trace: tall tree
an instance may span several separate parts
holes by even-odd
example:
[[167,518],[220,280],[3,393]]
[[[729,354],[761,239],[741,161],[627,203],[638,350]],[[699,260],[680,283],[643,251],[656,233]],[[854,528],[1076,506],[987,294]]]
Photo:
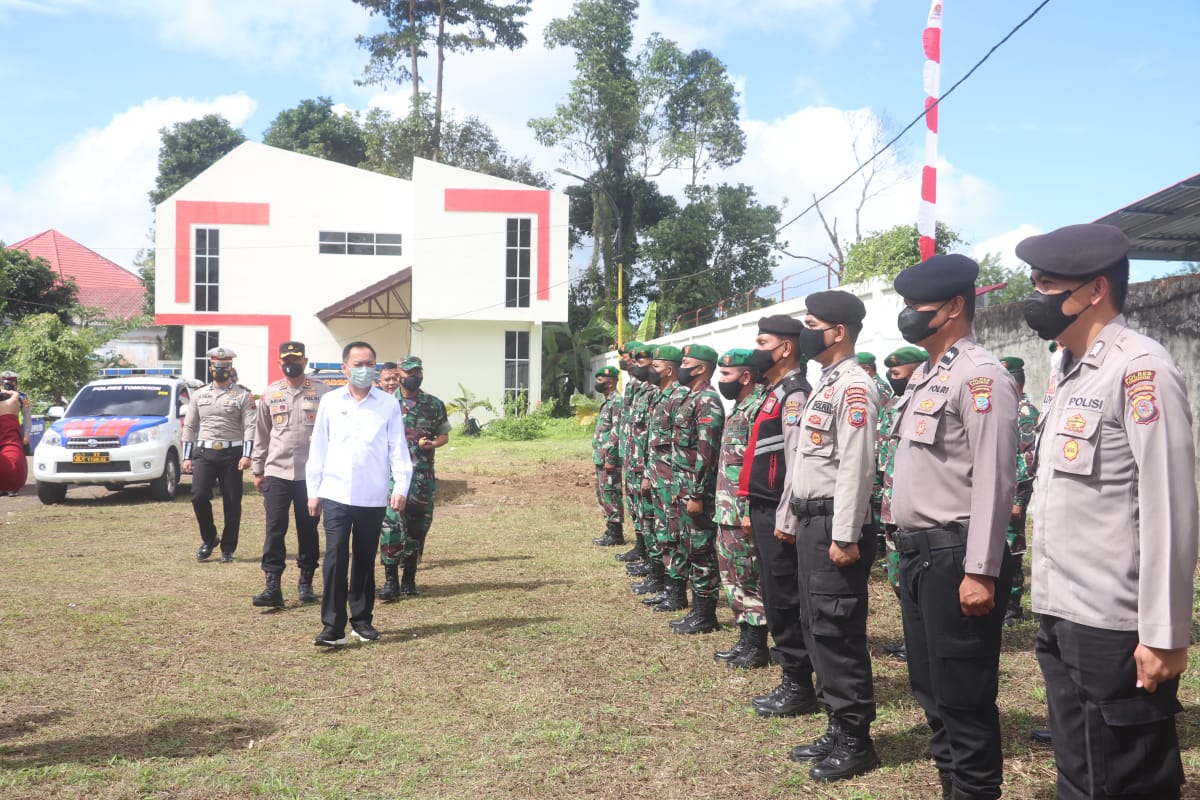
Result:
[[[919,235],[915,224],[895,226],[889,230],[871,233],[849,247],[841,277],[841,284],[856,283],[877,276],[893,278],[904,269],[920,262]],[[939,221],[936,227],[936,237],[935,253],[946,254],[954,245],[963,242],[958,234]]]
[[668,324],[681,313],[720,303],[729,303],[731,312],[756,290],[769,283],[781,252],[787,243],[778,242],[775,232],[782,216],[778,207],[758,203],[753,189],[743,184],[733,185],[722,184],[715,187],[705,185],[690,191],[692,201],[678,213],[661,221],[646,233],[639,273],[648,286],[645,294],[657,300],[659,317]]
[[93,354],[96,349],[125,330],[129,326],[114,326],[107,323],[71,325],[52,313],[36,313],[23,318],[18,324],[5,330],[0,346],[6,364],[21,375],[21,388],[37,401],[56,405],[70,399],[81,386],[94,378],[96,367],[108,365]]
[[294,108],[281,111],[266,130],[263,139],[264,144],[357,167],[366,157],[366,140],[354,114],[347,112],[336,114],[330,97],[319,97],[314,100],[306,99]]
[[0,244],[0,312],[8,323],[19,321],[28,316],[46,313],[51,314],[66,324],[70,323],[78,310],[78,289],[73,278],[58,275],[44,259],[32,257],[27,251],[8,248]]
[[[371,54],[362,82],[383,84],[411,79],[414,102],[419,94],[418,60],[426,54],[425,45],[431,43],[435,49],[436,71],[433,140],[433,160],[440,160],[444,90],[444,65],[446,52],[464,53],[482,49],[490,50],[499,47],[515,50],[525,45],[524,19],[533,0],[515,0],[507,4],[486,0],[354,0],[360,5],[384,17],[390,29],[385,33],[367,37],[359,36],[356,41]],[[405,67],[400,61],[407,54],[410,65]]]
[[170,128],[160,129],[161,143],[158,158],[158,172],[154,188],[149,194],[151,205],[156,206],[247,139],[240,129],[236,129],[223,117],[217,114],[210,114],[198,119],[177,123]]

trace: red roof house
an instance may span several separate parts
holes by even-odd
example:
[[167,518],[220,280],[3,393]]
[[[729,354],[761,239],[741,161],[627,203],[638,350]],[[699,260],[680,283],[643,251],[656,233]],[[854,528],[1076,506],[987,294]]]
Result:
[[81,305],[100,308],[109,316],[126,318],[142,314],[144,289],[138,277],[120,266],[55,230],[51,229],[8,246],[9,249],[24,250],[34,257],[39,257],[47,261],[52,269],[61,276],[73,278],[78,286],[78,298]]

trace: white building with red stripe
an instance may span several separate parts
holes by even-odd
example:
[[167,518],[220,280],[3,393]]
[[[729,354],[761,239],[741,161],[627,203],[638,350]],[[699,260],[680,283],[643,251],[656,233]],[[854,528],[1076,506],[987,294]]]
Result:
[[567,196],[417,158],[411,180],[395,178],[248,141],[229,153],[157,207],[156,324],[183,326],[184,375],[206,380],[204,353],[217,344],[235,351],[240,382],[257,392],[281,375],[276,363],[279,343],[295,339],[305,343],[310,361],[340,361],[343,345],[357,339],[373,344],[380,363],[413,353],[425,360],[425,389],[445,399],[459,395],[459,384],[498,406],[506,393],[526,389],[534,402],[540,398],[542,325],[567,320],[568,205]]

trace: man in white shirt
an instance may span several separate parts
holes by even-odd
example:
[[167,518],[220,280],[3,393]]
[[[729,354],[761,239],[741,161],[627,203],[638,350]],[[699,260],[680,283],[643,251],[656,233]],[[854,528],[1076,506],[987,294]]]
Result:
[[[347,604],[352,635],[366,643],[380,637],[372,622],[375,595],[374,566],[385,510],[389,507],[399,513],[404,510],[412,469],[400,406],[395,397],[373,386],[376,374],[376,354],[370,343],[355,341],[344,347],[342,370],[348,379],[347,385],[322,396],[315,421],[306,471],[309,512],[315,518],[325,511],[326,552],[323,567],[324,589],[321,613],[324,628],[314,641],[314,646],[337,647],[346,644]],[[395,478],[392,493],[388,495],[389,476]]]

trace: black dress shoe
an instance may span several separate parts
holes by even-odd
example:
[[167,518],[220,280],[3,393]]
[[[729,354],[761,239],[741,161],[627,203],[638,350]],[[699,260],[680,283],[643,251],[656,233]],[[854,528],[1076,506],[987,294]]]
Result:
[[1052,745],[1052,734],[1050,729],[1045,728],[1031,730],[1029,736],[1032,741],[1037,744],[1048,746]]
[[902,641],[898,643],[886,644],[882,648],[884,653],[887,655],[893,655],[906,649],[906,643]]
[[325,626],[321,632],[315,639],[313,645],[320,647],[340,647],[346,644],[344,633],[336,630],[331,626]]
[[231,563],[234,561],[234,557],[233,553],[227,552],[222,552],[220,560],[220,563]]
[[211,556],[215,548],[215,544],[202,543],[202,544],[197,551],[195,557],[197,561],[205,561]]

